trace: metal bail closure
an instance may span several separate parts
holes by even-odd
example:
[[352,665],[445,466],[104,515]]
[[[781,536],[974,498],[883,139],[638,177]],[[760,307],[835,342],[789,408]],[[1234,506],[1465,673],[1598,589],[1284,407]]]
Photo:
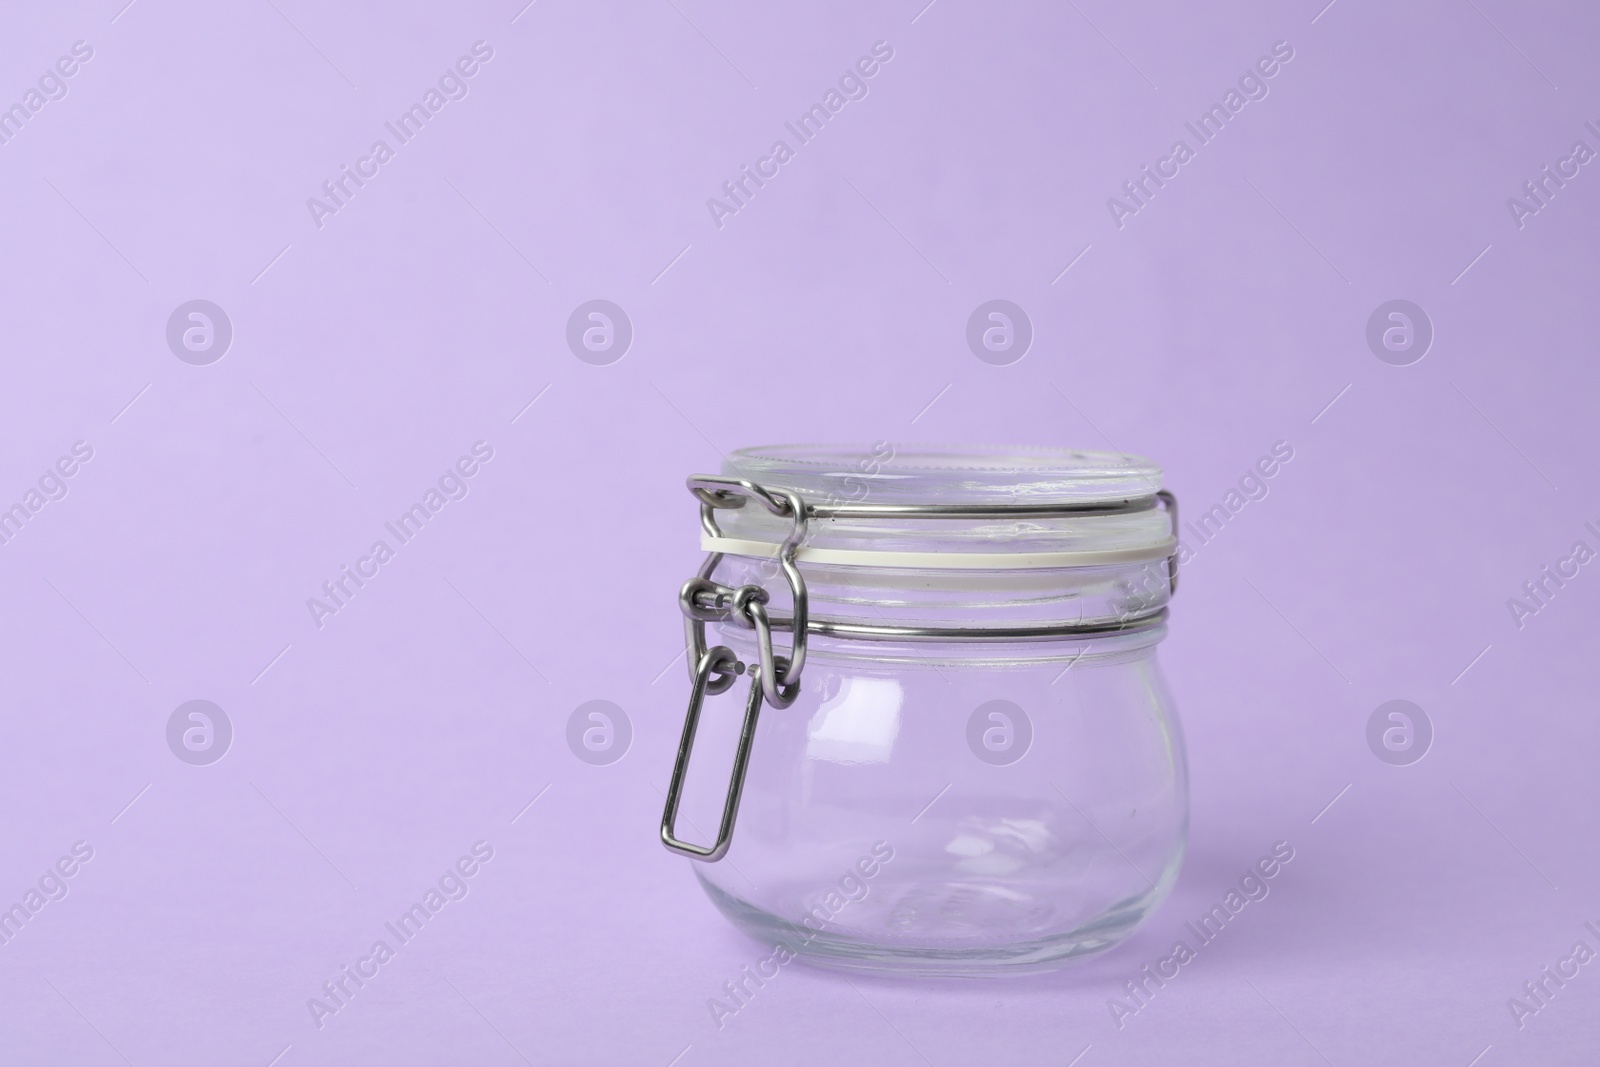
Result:
[[[716,646],[705,652],[697,665],[682,735],[669,785],[661,827],[661,839],[668,849],[705,862],[717,862],[729,851],[758,718],[764,697],[760,668],[752,669],[749,694],[716,841],[708,847],[681,840],[674,833],[681,794],[697,733],[698,722],[708,691],[722,692],[745,667],[727,646]],[[720,676],[713,684],[712,675]]]
[[[663,814],[661,837],[666,848],[704,862],[717,862],[728,852],[758,718],[763,702],[784,710],[797,699],[810,634],[865,640],[1025,640],[1040,638],[1090,639],[1109,634],[1135,632],[1161,626],[1167,609],[1160,605],[1112,623],[1071,622],[1007,627],[927,627],[907,625],[870,625],[849,619],[810,619],[807,587],[797,559],[811,520],[854,517],[955,519],[1121,515],[1164,506],[1173,531],[1167,563],[1169,594],[1176,592],[1178,577],[1178,514],[1176,497],[1164,489],[1143,497],[1044,504],[928,504],[808,503],[796,492],[727,476],[697,475],[688,479],[688,488],[699,502],[702,527],[712,549],[695,576],[684,584],[678,596],[683,615],[692,691]],[[683,841],[674,834],[677,812],[705,698],[725,692],[747,668],[726,645],[707,648],[706,623],[732,623],[754,632],[758,661],[750,667],[749,695],[717,837],[710,848]],[[773,516],[790,521],[790,530],[775,555],[792,596],[792,608],[787,616],[769,615],[767,590],[757,583],[731,588],[712,577],[725,555],[715,511],[742,508],[753,499]],[[791,637],[787,656],[773,648],[772,630],[785,628]]]

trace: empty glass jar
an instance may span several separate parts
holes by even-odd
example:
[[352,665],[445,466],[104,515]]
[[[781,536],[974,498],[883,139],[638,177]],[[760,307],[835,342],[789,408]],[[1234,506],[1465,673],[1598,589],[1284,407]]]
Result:
[[[721,475],[688,480],[700,504],[706,564],[681,592],[693,689],[661,831],[666,846],[687,855],[712,902],[748,934],[811,962],[842,968],[937,975],[987,975],[1051,969],[1118,944],[1165,897],[1178,875],[1187,836],[1187,782],[1181,732],[1155,658],[1176,578],[1176,507],[1156,465],[1133,456],[1054,449],[907,447],[879,443],[870,447],[778,446],[735,451]],[[698,736],[701,760],[687,773]]]

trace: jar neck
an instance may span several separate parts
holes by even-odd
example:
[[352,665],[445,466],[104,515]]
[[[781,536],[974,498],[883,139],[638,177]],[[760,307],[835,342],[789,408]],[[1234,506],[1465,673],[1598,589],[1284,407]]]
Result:
[[[1141,630],[1093,638],[1057,638],[1020,641],[982,640],[938,640],[904,641],[849,639],[813,633],[808,642],[808,665],[850,664],[858,668],[878,666],[886,670],[912,670],[1053,668],[1067,670],[1095,668],[1151,657],[1166,634],[1165,622]],[[727,645],[742,661],[753,662],[756,652],[755,633],[730,622],[711,627],[711,643]]]

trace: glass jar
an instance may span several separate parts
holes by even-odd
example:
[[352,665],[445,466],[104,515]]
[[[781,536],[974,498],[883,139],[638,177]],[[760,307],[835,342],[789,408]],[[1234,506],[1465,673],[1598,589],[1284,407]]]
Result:
[[[939,975],[991,975],[1052,969],[1116,945],[1160,903],[1177,879],[1187,834],[1187,780],[1181,732],[1155,658],[1176,578],[1176,505],[1155,465],[1137,457],[1059,449],[897,447],[883,442],[870,447],[780,446],[737,450],[719,476],[695,476],[688,485],[700,502],[706,563],[681,591],[693,688],[662,826],[664,844],[687,855],[712,902],[744,932],[809,962],[846,969]],[[718,767],[687,773],[695,741],[716,721]],[[701,845],[679,834],[680,806],[688,827],[717,826]]]

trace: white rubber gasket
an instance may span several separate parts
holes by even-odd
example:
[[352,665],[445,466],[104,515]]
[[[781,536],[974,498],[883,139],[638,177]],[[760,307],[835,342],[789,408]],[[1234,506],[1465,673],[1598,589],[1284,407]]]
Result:
[[[1169,538],[1157,544],[1129,549],[1065,552],[1008,553],[950,552],[915,552],[820,548],[802,545],[796,555],[797,562],[830,565],[909,569],[955,570],[1028,570],[1074,568],[1138,563],[1165,559],[1176,551],[1177,540]],[[714,538],[702,533],[702,551],[754,558],[777,558],[781,545],[769,542],[724,537]]]

